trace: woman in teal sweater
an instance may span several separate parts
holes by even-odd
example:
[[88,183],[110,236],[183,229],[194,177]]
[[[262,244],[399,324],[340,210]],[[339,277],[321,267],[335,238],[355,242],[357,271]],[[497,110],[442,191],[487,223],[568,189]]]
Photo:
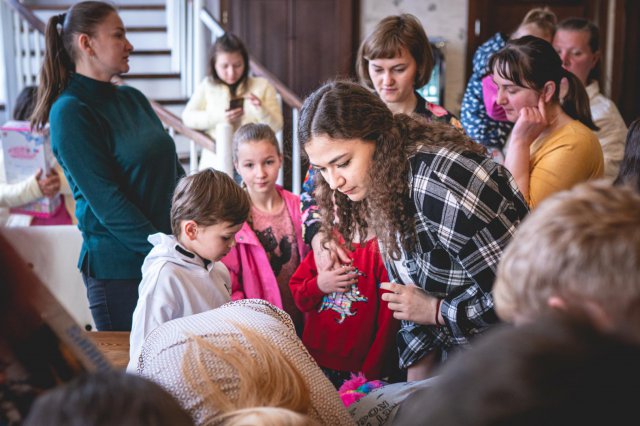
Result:
[[83,240],[78,266],[82,272],[93,318],[99,330],[130,330],[132,314],[137,302],[142,262],[152,246],[147,240],[148,235],[158,232],[170,233],[170,200],[177,181],[185,173],[177,159],[174,142],[164,129],[144,95],[132,87],[111,85],[112,77],[129,71],[128,58],[133,48],[127,39],[122,21],[113,6],[102,2],[86,1],[72,6],[67,13],[51,17],[46,30],[46,48],[37,105],[31,124],[42,129],[49,121],[53,151],[67,178],[76,200],[76,213]]

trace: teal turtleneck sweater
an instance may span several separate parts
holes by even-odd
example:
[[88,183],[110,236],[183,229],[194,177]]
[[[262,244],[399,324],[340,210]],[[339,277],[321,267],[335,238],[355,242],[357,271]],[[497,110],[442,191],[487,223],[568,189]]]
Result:
[[157,232],[171,233],[170,218],[171,196],[178,180],[185,174],[178,161],[174,142],[164,129],[148,101],[138,90],[128,86],[116,86],[73,73],[66,88],[54,103],[49,115],[52,149],[67,178],[76,201],[76,217],[84,239],[78,266],[91,277],[99,279],[140,279],[143,260],[152,247],[146,237]]

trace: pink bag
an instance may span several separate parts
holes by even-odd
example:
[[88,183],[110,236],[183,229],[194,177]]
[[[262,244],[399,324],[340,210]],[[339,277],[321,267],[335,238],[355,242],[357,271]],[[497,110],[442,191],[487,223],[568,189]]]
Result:
[[499,121],[508,121],[503,107],[497,104],[497,99],[498,89],[497,85],[493,82],[491,74],[489,74],[482,79],[482,85],[483,99],[488,116],[494,120]]

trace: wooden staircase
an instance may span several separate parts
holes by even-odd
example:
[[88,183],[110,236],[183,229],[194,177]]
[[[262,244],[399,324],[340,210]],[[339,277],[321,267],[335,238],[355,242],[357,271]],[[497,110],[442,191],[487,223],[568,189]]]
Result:
[[[175,141],[178,154],[187,170],[194,172],[197,168],[199,150],[207,149],[219,155],[217,167],[222,170],[232,169],[230,152],[231,136],[225,129],[214,139],[205,133],[185,126],[180,117],[194,84],[198,83],[205,65],[203,61],[208,44],[206,37],[223,34],[225,29],[206,9],[202,0],[123,0],[115,2],[135,50],[130,58],[131,73],[115,79],[139,89],[148,97],[155,112]],[[0,19],[3,25],[0,29],[3,35],[0,46],[8,72],[3,78],[7,89],[4,97],[9,107],[24,85],[35,84],[43,55],[45,23],[52,15],[62,13],[77,1],[67,0],[0,0]],[[275,87],[284,105],[285,115],[289,114],[290,141],[279,139],[289,160],[285,165],[284,170],[290,170],[290,174],[285,173],[291,185],[284,183],[282,173],[279,180],[287,188],[298,194],[301,188],[302,176],[301,156],[296,137],[297,123],[302,100],[272,73],[250,55],[249,60],[252,74],[266,78]],[[169,22],[171,35],[166,30]],[[218,147],[224,148],[218,153]]]

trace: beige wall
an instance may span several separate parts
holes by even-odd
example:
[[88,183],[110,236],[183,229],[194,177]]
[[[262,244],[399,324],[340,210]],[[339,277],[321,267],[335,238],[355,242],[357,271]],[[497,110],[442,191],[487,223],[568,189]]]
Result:
[[467,0],[361,0],[361,39],[371,31],[378,21],[386,16],[404,13],[411,13],[418,17],[422,23],[429,37],[440,37],[446,40],[445,54],[446,62],[445,100],[444,107],[459,116],[460,103],[466,84],[464,80],[464,63],[465,59],[468,4]]

